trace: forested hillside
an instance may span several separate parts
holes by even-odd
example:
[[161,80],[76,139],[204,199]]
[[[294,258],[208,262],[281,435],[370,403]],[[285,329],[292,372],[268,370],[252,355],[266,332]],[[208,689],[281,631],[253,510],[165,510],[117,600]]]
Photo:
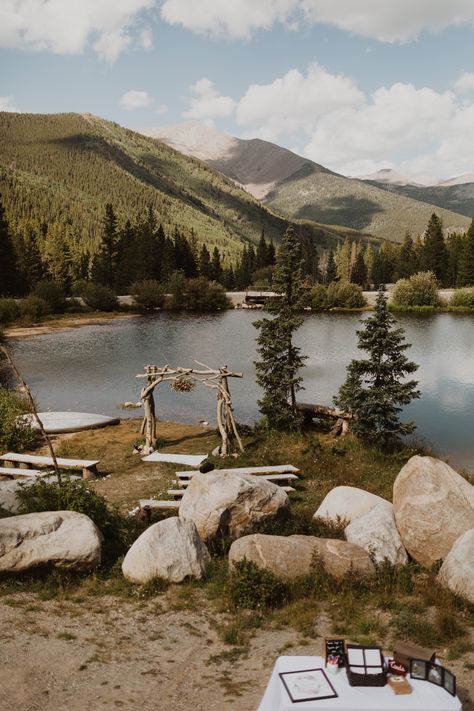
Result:
[[[129,220],[133,223],[145,218],[150,207],[166,233],[172,235],[176,229],[187,238],[206,244],[210,252],[218,246],[224,263],[233,263],[241,253],[245,242],[258,243],[263,228],[266,236],[278,242],[288,223],[284,218],[275,216],[250,195],[224,176],[192,158],[184,156],[160,142],[88,114],[67,114],[47,115],[0,113],[0,188],[9,222],[14,233],[42,230],[67,243],[73,258],[95,253],[99,244],[102,219],[106,203],[112,204],[120,226]],[[302,221],[298,228],[299,233],[314,240],[320,247],[333,247],[344,234]]]

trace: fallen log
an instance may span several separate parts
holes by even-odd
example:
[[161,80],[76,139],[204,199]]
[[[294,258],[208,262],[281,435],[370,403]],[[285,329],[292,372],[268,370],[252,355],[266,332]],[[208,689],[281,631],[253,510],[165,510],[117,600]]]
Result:
[[346,436],[350,430],[349,421],[356,419],[352,413],[346,413],[338,408],[334,408],[326,406],[310,403],[296,403],[296,408],[299,413],[303,415],[305,421],[308,425],[314,418],[331,418],[337,420],[330,431],[331,437]]

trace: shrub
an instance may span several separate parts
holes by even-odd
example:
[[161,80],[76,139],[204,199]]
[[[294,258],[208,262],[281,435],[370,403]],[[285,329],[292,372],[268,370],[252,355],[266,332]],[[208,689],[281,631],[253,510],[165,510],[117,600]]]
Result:
[[126,552],[133,539],[133,522],[123,517],[118,513],[109,509],[104,497],[87,487],[86,483],[82,480],[63,478],[61,484],[55,483],[47,483],[42,479],[26,487],[20,487],[17,496],[20,502],[20,513],[69,510],[85,514],[95,523],[104,536],[104,563],[110,565],[121,555]]
[[181,270],[175,270],[170,276],[165,286],[166,293],[170,295],[170,299],[166,299],[166,308],[179,309],[185,308],[186,302],[185,296],[187,281],[183,271]]
[[27,319],[34,321],[36,321],[51,313],[48,303],[42,298],[33,294],[31,294],[21,301],[21,314]]
[[114,293],[110,288],[103,285],[91,283],[83,283],[81,287],[81,291],[80,295],[84,301],[87,307],[94,311],[113,311],[118,310],[119,307],[116,295]]
[[435,307],[439,306],[438,291],[439,285],[433,272],[419,272],[406,279],[401,279],[395,285],[393,292],[392,302],[393,306],[410,307],[428,306]]
[[33,442],[35,438],[35,433],[28,424],[21,420],[17,419],[20,415],[24,414],[27,409],[25,401],[21,396],[0,386],[0,446],[1,450],[5,450],[22,451],[28,448]]
[[282,606],[286,601],[288,592],[285,583],[275,576],[271,571],[259,568],[255,563],[245,560],[236,563],[229,579],[228,588],[230,600],[233,607],[260,610]]
[[199,277],[194,279],[188,279],[186,286],[186,303],[185,308],[194,311],[211,311],[226,308],[229,306],[225,290],[221,285],[214,281],[210,281],[203,277]]
[[45,301],[48,305],[49,313],[60,313],[64,312],[66,305],[64,286],[59,281],[43,281],[38,284],[33,292],[33,295]]
[[474,289],[459,289],[454,292],[452,297],[449,303],[450,306],[455,308],[474,309]]
[[327,308],[358,308],[362,307],[366,304],[361,287],[356,284],[348,282],[332,282],[327,289]]
[[14,299],[6,298],[2,298],[0,301],[0,323],[5,324],[9,323],[17,318],[20,314],[20,303]]
[[164,291],[162,286],[157,280],[141,280],[143,281],[136,282],[130,287],[130,291],[133,295],[134,302],[140,309],[147,310],[155,309],[163,306],[164,300]]
[[316,284],[311,291],[311,307],[314,309],[323,309],[327,308],[327,287],[322,284]]

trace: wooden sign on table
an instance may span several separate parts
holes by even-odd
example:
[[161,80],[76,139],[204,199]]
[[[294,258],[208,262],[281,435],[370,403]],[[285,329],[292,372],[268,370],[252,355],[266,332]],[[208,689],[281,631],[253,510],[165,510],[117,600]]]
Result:
[[344,638],[336,637],[325,637],[323,640],[323,655],[325,660],[327,666],[328,655],[332,655],[339,657],[339,662],[338,666],[342,668],[345,664],[346,643]]

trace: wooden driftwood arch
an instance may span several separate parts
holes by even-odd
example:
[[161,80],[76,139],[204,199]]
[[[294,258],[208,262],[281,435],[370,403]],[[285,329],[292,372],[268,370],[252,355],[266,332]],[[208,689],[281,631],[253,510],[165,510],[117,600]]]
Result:
[[156,437],[156,419],[154,393],[155,388],[164,381],[169,381],[172,388],[179,392],[187,392],[192,390],[197,383],[216,390],[216,413],[217,425],[221,439],[221,444],[218,449],[218,455],[223,456],[229,455],[231,446],[235,443],[240,452],[245,451],[235,421],[228,379],[232,377],[242,378],[244,374],[229,371],[227,365],[216,369],[195,361],[203,369],[164,366],[146,365],[144,373],[138,374],[137,378],[147,380],[141,389],[140,396],[144,411],[141,434],[145,436],[145,453],[152,453]]

